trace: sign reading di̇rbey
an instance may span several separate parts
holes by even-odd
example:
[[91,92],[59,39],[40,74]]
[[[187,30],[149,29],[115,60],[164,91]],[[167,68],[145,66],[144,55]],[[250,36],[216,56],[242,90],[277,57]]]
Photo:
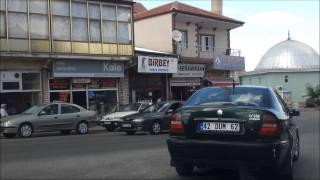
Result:
[[138,56],[138,72],[143,73],[177,73],[177,65],[178,61],[177,58],[161,57],[142,56]]

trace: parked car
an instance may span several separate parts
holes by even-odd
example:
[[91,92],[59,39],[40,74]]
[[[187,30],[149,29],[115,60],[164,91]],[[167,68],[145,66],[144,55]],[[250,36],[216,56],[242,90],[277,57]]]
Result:
[[13,137],[17,135],[21,137],[30,137],[34,132],[45,131],[59,131],[63,134],[69,134],[72,130],[76,130],[77,134],[88,134],[89,124],[92,123],[96,123],[97,116],[95,111],[89,111],[85,109],[80,106],[74,104],[64,103],[53,103],[51,104],[37,105],[32,107],[28,109],[24,112],[20,114],[6,117],[1,119],[1,125],[0,129],[5,137]]
[[142,112],[137,114],[126,116],[124,117],[122,122],[121,123],[121,130],[124,131],[129,135],[133,135],[137,131],[146,131],[151,133],[152,134],[158,134],[163,131],[168,131],[170,123],[170,119],[169,118],[175,110],[182,106],[182,102],[176,101],[164,101],[150,106]]
[[119,127],[120,122],[121,122],[123,117],[134,114],[138,113],[146,108],[152,104],[145,102],[140,102],[136,103],[133,103],[126,105],[120,107],[119,112],[112,113],[107,115],[103,116],[101,121],[97,124],[104,127],[109,131],[113,131]]
[[221,87],[209,87],[200,89],[186,101],[184,105],[171,117],[171,124],[167,143],[171,159],[171,165],[174,166],[178,174],[182,176],[192,175],[194,167],[242,168],[247,168],[262,176],[264,172],[278,176],[282,179],[292,179],[293,169],[293,162],[299,159],[300,145],[299,130],[292,118],[296,113],[290,112],[283,100],[276,91],[270,88],[253,86]]

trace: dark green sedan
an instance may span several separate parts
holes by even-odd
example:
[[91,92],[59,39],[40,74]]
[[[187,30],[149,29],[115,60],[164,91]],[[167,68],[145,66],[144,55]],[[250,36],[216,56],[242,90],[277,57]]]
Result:
[[167,141],[169,152],[171,156],[171,165],[175,167],[178,174],[182,176],[192,175],[194,167],[235,168],[244,168],[258,175],[271,174],[286,180],[293,178],[293,162],[299,159],[299,149],[300,145],[298,128],[291,117],[297,115],[296,111],[292,112],[288,109],[285,103],[277,92],[270,88],[254,86],[238,86],[234,87],[208,87],[199,90],[187,100],[183,106],[171,118],[170,135]]

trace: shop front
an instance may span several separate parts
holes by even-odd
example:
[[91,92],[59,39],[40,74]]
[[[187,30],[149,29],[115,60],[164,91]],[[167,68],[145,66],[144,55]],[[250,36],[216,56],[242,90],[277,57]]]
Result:
[[202,83],[202,78],[204,77],[205,73],[205,65],[203,64],[178,64],[178,72],[172,75],[172,77],[170,80],[170,87],[172,98],[172,99],[184,101],[190,97],[195,91],[199,89]]
[[121,62],[86,60],[58,60],[53,63],[53,78],[49,79],[49,88],[50,102],[59,101],[77,104],[87,109],[96,110],[99,114],[103,114],[115,111],[119,105],[119,78],[124,77],[124,66]]
[[1,92],[0,94],[1,104],[6,104],[6,108],[9,115],[17,114],[22,112],[31,106],[37,104],[41,103],[41,94],[42,90],[41,85],[41,71],[20,71],[0,71],[1,78],[0,79],[0,88]]
[[171,56],[167,57],[163,55],[149,53],[149,54],[138,55],[136,59],[137,65],[130,69],[129,77],[130,87],[130,98],[132,102],[146,101],[151,102],[156,102],[160,98],[164,99],[168,99],[169,93],[168,79],[170,74],[177,72],[177,58]]

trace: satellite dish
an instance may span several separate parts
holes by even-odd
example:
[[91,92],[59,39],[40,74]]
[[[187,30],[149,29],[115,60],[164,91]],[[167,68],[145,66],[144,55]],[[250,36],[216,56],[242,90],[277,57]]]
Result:
[[172,33],[172,39],[177,42],[183,41],[182,40],[182,33],[181,32],[177,30],[173,30]]

